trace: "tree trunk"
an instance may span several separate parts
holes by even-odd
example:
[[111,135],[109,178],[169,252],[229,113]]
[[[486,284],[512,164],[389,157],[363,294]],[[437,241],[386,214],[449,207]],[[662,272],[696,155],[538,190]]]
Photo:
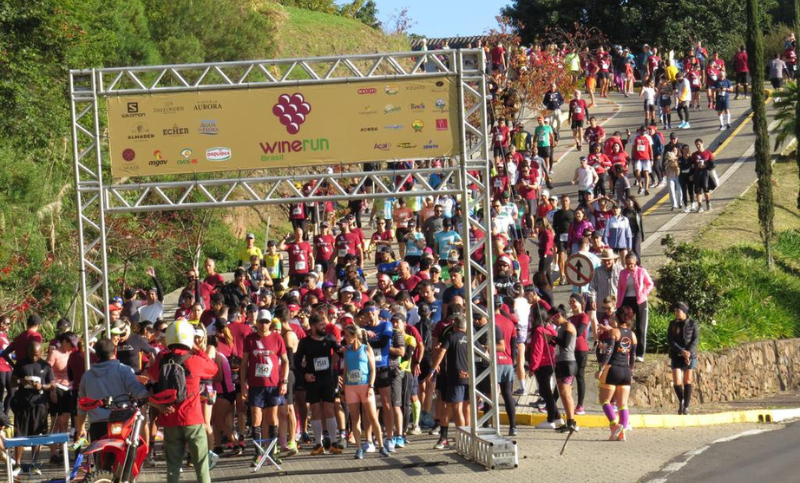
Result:
[[752,72],[752,89],[751,104],[754,115],[753,122],[756,139],[755,144],[757,187],[758,216],[760,224],[760,232],[765,248],[768,269],[772,270],[774,264],[773,260],[771,243],[774,232],[773,218],[774,214],[774,207],[772,185],[772,168],[766,117],[763,68],[765,63],[762,34],[760,22],[760,9],[759,0],[746,0],[747,29],[746,40],[750,72]]

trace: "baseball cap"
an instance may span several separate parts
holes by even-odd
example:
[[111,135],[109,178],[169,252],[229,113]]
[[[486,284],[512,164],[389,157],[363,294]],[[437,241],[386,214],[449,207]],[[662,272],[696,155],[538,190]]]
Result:
[[348,286],[341,288],[340,292],[345,293],[356,293],[356,291],[353,287],[348,285]]
[[390,320],[390,319],[392,315],[390,311],[386,309],[381,309],[379,313],[379,318],[382,320]]
[[119,304],[123,304],[123,300],[121,297],[117,296],[112,298],[112,303]]
[[263,309],[258,311],[257,321],[258,320],[270,320],[272,319],[272,315],[269,310]]
[[295,304],[288,304],[287,306],[288,310],[293,311],[298,311],[302,308],[299,305]]
[[108,309],[109,313],[114,312],[119,312],[123,309],[122,308],[115,304],[110,304],[108,307]]
[[416,222],[413,220],[409,220],[407,224],[408,227],[414,227],[416,226]]
[[246,309],[247,312],[258,312],[258,306],[254,304],[249,304]]
[[432,271],[441,272],[442,270],[441,266],[437,264],[435,264],[430,267],[431,272]]
[[125,333],[128,325],[124,320],[120,319],[115,322],[111,329],[111,334],[116,335],[121,335]]
[[391,315],[391,319],[392,321],[397,319],[406,322],[406,315],[401,312],[396,312]]
[[673,132],[674,133],[671,133],[669,137],[671,138],[669,139],[677,139],[677,134]]
[[592,232],[592,237],[603,237],[603,232],[600,230],[596,230]]
[[328,222],[325,221],[321,223],[321,227],[326,228],[329,226]]
[[248,233],[246,236],[246,239],[254,239],[255,237],[256,236],[252,233]]
[[270,247],[277,246],[276,242],[273,240],[269,240],[268,243],[268,247]]
[[507,256],[502,256],[498,258],[498,263],[504,263],[511,267],[512,263],[511,259]]
[[391,247],[387,245],[380,245],[377,250],[378,253],[390,253],[391,251]]
[[331,288],[336,286],[333,282],[329,281],[325,281],[322,285],[322,288]]
[[[451,220],[446,218],[442,220],[444,228],[445,227],[450,227],[451,225]],[[504,195],[508,193],[506,192],[504,192]]]
[[547,190],[542,190],[541,195],[545,197],[545,198],[549,198],[550,196],[550,192]]
[[320,279],[320,273],[316,271],[311,271],[305,276],[309,277],[313,277],[318,280]]
[[377,275],[377,279],[385,279],[389,280],[392,278],[387,274],[382,272]]

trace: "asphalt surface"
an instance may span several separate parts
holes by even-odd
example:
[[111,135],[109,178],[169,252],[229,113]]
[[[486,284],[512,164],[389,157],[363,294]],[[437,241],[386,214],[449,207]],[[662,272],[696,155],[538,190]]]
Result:
[[644,480],[649,483],[662,482],[668,483],[680,482],[727,483],[750,483],[755,481],[776,482],[795,482],[800,481],[797,471],[797,459],[800,454],[800,423],[795,422],[781,429],[739,438],[732,441],[713,444],[681,466],[680,461],[666,465],[667,469],[679,467],[679,469],[659,478]]

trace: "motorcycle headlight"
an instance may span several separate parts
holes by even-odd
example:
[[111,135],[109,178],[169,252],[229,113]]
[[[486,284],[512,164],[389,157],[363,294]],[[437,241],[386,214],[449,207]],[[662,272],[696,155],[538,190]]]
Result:
[[114,423],[110,425],[109,435],[121,435],[123,427],[123,423]]

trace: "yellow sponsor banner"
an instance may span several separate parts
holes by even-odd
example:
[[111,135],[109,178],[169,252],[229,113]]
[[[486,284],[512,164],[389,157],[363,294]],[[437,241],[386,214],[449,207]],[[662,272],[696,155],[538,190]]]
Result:
[[389,82],[358,82],[343,84],[269,87],[265,88],[110,97],[108,103],[109,138],[112,177],[146,176],[174,174],[365,162],[383,160],[429,158],[459,155],[457,79],[448,78],[414,80],[404,79]]

